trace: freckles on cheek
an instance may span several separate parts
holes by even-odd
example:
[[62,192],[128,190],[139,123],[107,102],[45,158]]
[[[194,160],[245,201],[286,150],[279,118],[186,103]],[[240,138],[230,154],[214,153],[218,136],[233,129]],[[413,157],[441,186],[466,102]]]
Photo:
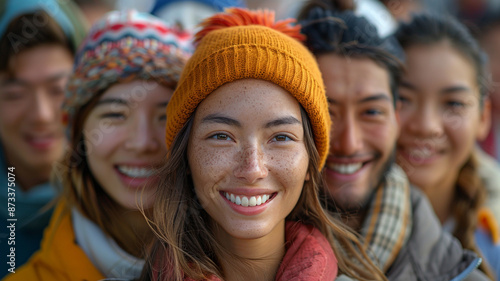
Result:
[[291,152],[277,153],[271,157],[273,164],[269,168],[269,172],[273,172],[276,176],[279,181],[283,186],[285,188],[284,192],[288,192],[292,191],[288,188],[293,188],[302,187],[304,183],[306,173],[309,162],[308,156],[306,152],[297,151]]
[[199,145],[196,145],[191,152],[190,163],[193,179],[195,184],[204,186],[197,186],[197,188],[209,189],[213,192],[215,192],[215,188],[226,178],[230,175],[228,167],[231,167],[230,157],[229,153],[219,150],[217,150]]

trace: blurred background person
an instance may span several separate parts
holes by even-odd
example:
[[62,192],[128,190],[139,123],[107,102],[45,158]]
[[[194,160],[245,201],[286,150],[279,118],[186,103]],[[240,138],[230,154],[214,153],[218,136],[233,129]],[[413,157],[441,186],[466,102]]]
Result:
[[[490,103],[487,97],[487,87],[483,80],[486,70],[486,57],[475,40],[464,26],[451,17],[442,17],[426,15],[417,15],[408,23],[403,23],[397,31],[396,36],[406,52],[406,71],[403,76],[399,91],[401,104],[400,113],[400,136],[397,143],[398,163],[404,168],[411,182],[426,193],[437,216],[445,229],[458,238],[464,248],[474,251],[484,257],[485,261],[479,268],[492,279],[500,274],[500,252],[498,222],[493,213],[492,208],[498,209],[498,197],[494,198],[489,193],[479,171],[481,159],[477,156],[476,141],[484,138],[488,132],[490,123]],[[500,168],[493,172],[500,175]]]
[[[81,14],[85,19],[86,28],[88,29],[92,26],[101,18],[107,13],[118,8],[117,3],[118,0],[71,0],[77,5]],[[142,1],[135,1],[138,2],[144,2]]]
[[[73,24],[65,10],[68,7],[62,7],[55,1],[19,1],[9,0],[0,2],[0,97],[0,171],[0,183],[3,188],[0,197],[3,207],[0,211],[0,216],[5,223],[8,218],[16,218],[15,244],[8,245],[9,230],[5,227],[0,228],[0,243],[1,261],[4,267],[11,258],[6,257],[10,252],[10,247],[15,247],[15,264],[18,268],[38,249],[44,228],[48,224],[51,212],[43,208],[55,197],[55,189],[48,183],[53,165],[63,154],[65,147],[61,110],[61,106],[64,98],[64,89],[73,64],[73,57],[80,39]],[[8,180],[7,175],[7,167],[13,167],[15,176],[15,191],[12,195],[7,189]],[[15,204],[14,216],[10,216],[7,207],[7,202]],[[7,274],[6,270],[1,272],[0,276]]]
[[196,27],[203,19],[222,11],[226,8],[231,7],[245,7],[245,3],[244,0],[157,0],[150,11],[154,15],[158,16],[171,25],[178,25],[186,29],[194,31],[198,29]]

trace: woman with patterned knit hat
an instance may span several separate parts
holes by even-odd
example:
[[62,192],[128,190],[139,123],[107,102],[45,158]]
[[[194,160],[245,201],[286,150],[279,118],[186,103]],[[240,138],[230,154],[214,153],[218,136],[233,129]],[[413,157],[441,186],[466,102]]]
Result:
[[104,278],[134,279],[139,277],[144,264],[144,254],[143,247],[153,235],[139,209],[139,204],[148,211],[155,191],[151,188],[144,188],[146,181],[158,178],[156,172],[167,151],[165,144],[165,109],[177,84],[180,73],[192,50],[190,34],[168,26],[158,19],[149,15],[130,11],[126,12],[111,12],[95,24],[77,52],[73,74],[69,79],[65,106],[70,144],[65,158],[57,167],[58,174],[62,179],[63,196],[59,201],[41,245],[41,250],[35,254],[27,264],[6,280],[100,280]]
[[142,280],[334,280],[339,272],[360,280],[385,280],[384,276],[372,263],[354,234],[323,210],[316,193],[322,184],[320,173],[328,152],[330,119],[321,75],[313,57],[301,43],[300,26],[290,27],[291,19],[274,23],[274,13],[233,8],[205,20],[196,38],[197,48],[182,73],[178,86],[167,108],[166,142],[169,149],[167,160],[160,173],[153,206],[153,214],[148,216],[156,238],[150,247]]

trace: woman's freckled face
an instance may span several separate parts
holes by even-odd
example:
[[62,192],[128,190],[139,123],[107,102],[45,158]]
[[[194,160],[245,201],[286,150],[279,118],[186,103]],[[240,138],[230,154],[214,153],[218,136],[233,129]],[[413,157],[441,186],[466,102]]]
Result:
[[[250,239],[262,237],[278,230],[283,225],[285,217],[293,210],[301,194],[307,171],[309,159],[304,142],[304,135],[300,107],[299,103],[285,90],[270,82],[253,79],[244,79],[226,84],[210,94],[197,108],[188,145],[188,159],[196,193],[202,206],[216,223],[228,234],[233,237]],[[237,205],[226,198],[226,193],[250,199],[267,195],[271,196],[267,203],[253,207]],[[255,209],[260,209],[256,212],[250,211]]]

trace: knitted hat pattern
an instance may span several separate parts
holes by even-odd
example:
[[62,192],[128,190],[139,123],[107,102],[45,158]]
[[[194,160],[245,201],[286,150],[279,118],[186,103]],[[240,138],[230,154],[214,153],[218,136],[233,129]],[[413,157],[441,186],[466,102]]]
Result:
[[316,147],[320,157],[320,169],[324,165],[328,153],[329,143],[329,135],[331,122],[322,77],[314,57],[299,40],[305,37],[299,33],[300,26],[291,27],[287,25],[295,20],[291,19],[274,23],[274,12],[260,11],[255,12],[237,8],[232,8],[205,20],[202,24],[204,28],[196,35],[198,44],[194,53],[183,70],[177,89],[167,107],[166,143],[169,148],[175,137],[202,101],[212,92],[222,85],[239,79],[252,78],[266,80],[278,85],[289,92],[301,105],[306,111],[311,122]]
[[102,93],[115,83],[125,83],[136,79],[145,80],[151,80],[170,88],[175,88],[179,79],[182,69],[192,53],[192,36],[189,32],[179,30],[175,27],[169,27],[161,20],[146,13],[141,13],[134,10],[124,12],[114,11],[107,14],[93,26],[76,54],[75,63],[73,73],[68,82],[65,101],[63,108],[66,113],[65,122],[70,125],[75,113],[79,108],[88,103],[91,98]]

